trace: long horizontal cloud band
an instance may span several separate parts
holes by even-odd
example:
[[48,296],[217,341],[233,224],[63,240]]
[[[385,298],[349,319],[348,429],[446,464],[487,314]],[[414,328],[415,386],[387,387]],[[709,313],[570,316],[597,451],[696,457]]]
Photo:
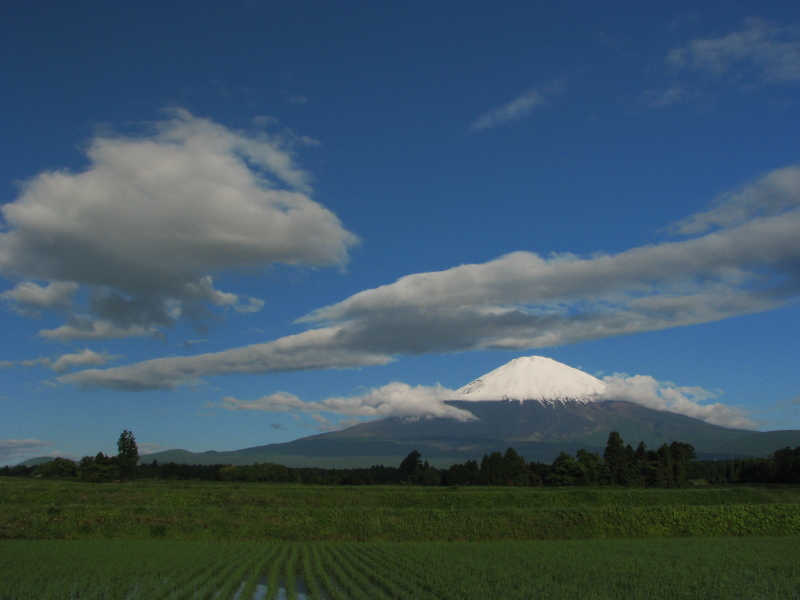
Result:
[[[715,230],[700,237],[637,248],[615,255],[598,255],[584,258],[567,255],[544,258],[529,252],[516,252],[483,264],[463,265],[442,271],[407,276],[390,285],[367,290],[299,319],[300,323],[319,324],[319,328],[265,343],[200,356],[160,359],[105,370],[93,369],[63,376],[60,380],[82,386],[100,386],[130,390],[174,387],[210,375],[356,367],[383,364],[397,356],[491,348],[520,349],[540,348],[607,337],[707,322],[780,307],[797,300],[800,269],[800,168],[788,167],[745,186],[738,194],[726,196],[713,210],[693,217],[722,228],[726,211],[737,213],[737,226]],[[761,204],[774,200],[776,181],[785,197],[783,211],[764,216]],[[747,205],[749,219],[741,219],[742,205]]]

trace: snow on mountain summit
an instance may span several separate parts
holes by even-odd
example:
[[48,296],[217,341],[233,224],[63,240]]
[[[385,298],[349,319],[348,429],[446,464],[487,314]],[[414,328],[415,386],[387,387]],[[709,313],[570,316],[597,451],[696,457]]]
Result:
[[458,390],[459,399],[475,401],[490,400],[536,400],[542,402],[572,401],[589,402],[599,400],[605,388],[605,383],[588,374],[551,359],[539,356],[529,356],[515,359],[466,385]]

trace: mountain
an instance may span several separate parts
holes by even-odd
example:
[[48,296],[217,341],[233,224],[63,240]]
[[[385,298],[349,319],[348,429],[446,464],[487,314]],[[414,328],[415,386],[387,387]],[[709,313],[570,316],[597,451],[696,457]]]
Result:
[[289,466],[346,467],[366,467],[376,464],[397,465],[413,450],[418,450],[432,465],[445,466],[470,459],[479,460],[484,454],[512,447],[529,461],[552,462],[561,450],[573,454],[580,448],[602,453],[610,432],[618,431],[625,442],[635,446],[642,440],[652,449],[675,440],[692,444],[702,460],[766,455],[782,447],[800,445],[800,431],[762,432],[722,427],[683,415],[648,408],[635,403],[607,398],[603,382],[583,372],[548,358],[532,356],[515,359],[460,388],[447,404],[470,412],[477,418],[468,422],[445,418],[409,418],[393,417],[362,423],[343,430],[315,435],[293,441],[224,452],[191,453],[184,450],[173,450],[145,456],[142,461],[179,462],[196,464],[274,462]]
[[476,401],[499,400],[516,400],[521,402],[533,400],[546,403],[575,401],[582,402],[595,401],[604,391],[605,383],[579,370],[545,357],[532,356],[515,359],[464,386],[457,391],[461,399]]

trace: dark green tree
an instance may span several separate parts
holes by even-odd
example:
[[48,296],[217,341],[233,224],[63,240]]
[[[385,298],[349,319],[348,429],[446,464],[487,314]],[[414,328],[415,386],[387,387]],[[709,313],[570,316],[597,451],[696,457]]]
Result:
[[604,466],[609,485],[631,485],[630,468],[630,456],[619,433],[613,430],[609,436],[603,456]]
[[135,440],[133,433],[124,429],[117,442],[118,452],[117,460],[120,471],[120,475],[124,478],[130,478],[135,474],[139,459],[138,447]]
[[421,459],[421,454],[415,450],[408,454],[406,458],[401,463],[399,468],[401,480],[405,482],[418,483],[421,478],[423,470],[423,463]]
[[529,473],[527,465],[524,458],[519,455],[514,448],[509,447],[504,456],[504,467],[506,479],[506,485],[515,486],[527,486],[529,483]]
[[449,486],[456,485],[479,485],[480,470],[477,461],[473,460],[469,460],[462,464],[459,463],[451,465],[448,470],[443,473],[442,478],[442,483]]
[[694,448],[691,444],[675,441],[670,444],[669,450],[673,471],[673,484],[678,487],[684,487],[688,485],[688,478],[689,464],[696,456]]
[[52,478],[75,477],[77,473],[77,466],[75,462],[64,458],[58,457],[53,460],[38,465],[34,468],[33,473],[34,477]]
[[95,457],[88,456],[84,456],[80,461],[78,465],[78,476],[85,481],[92,482],[107,482],[119,480],[120,472],[118,461],[116,457],[110,457],[100,452]]
[[480,485],[494,485],[498,486],[506,484],[507,480],[505,469],[505,463],[503,455],[499,452],[493,452],[489,455],[484,455],[480,467],[480,478],[479,476]]
[[787,446],[773,453],[773,458],[775,465],[776,478],[783,483],[800,483],[800,445],[792,449]]
[[672,464],[672,455],[668,446],[665,442],[658,449],[656,453],[656,462],[654,476],[652,484],[655,487],[674,487],[674,472]]
[[567,486],[578,485],[583,474],[581,467],[575,459],[566,452],[562,451],[555,460],[552,465],[549,474],[544,478],[545,485],[552,486]]
[[576,456],[576,461],[581,471],[579,484],[584,485],[597,485],[600,483],[602,470],[601,457],[596,453],[590,452],[584,449],[579,449]]

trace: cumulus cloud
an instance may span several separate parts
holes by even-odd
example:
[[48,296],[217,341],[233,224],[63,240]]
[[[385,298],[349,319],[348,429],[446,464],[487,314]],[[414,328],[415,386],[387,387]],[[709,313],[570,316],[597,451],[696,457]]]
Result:
[[492,109],[474,121],[468,129],[468,133],[475,133],[514,121],[526,118],[536,109],[543,107],[550,103],[554,97],[564,93],[565,89],[564,83],[560,81],[545,86],[540,89],[530,89],[503,105]]
[[2,297],[32,309],[69,308],[69,300],[80,285],[89,288],[89,308],[81,313],[84,321],[93,320],[99,325],[50,330],[46,336],[76,339],[79,330],[92,332],[82,337],[138,335],[155,327],[169,327],[181,316],[201,314],[197,306],[214,306],[249,312],[260,309],[262,301],[216,290],[212,277],[215,273],[243,267],[261,267],[273,263],[320,266],[344,264],[357,237],[345,229],[335,215],[310,197],[310,176],[295,164],[296,138],[231,130],[217,123],[177,109],[146,136],[96,136],[87,147],[88,167],[79,173],[60,171],[42,173],[25,183],[18,198],[1,208],[7,226],[0,234],[0,274],[25,280]]
[[158,359],[104,370],[93,369],[63,376],[61,382],[129,390],[169,388],[211,375],[354,367],[385,364],[398,356],[486,349],[534,349],[707,322],[777,308],[797,301],[800,282],[800,209],[797,205],[800,171],[796,166],[771,172],[718,201],[716,206],[675,226],[686,233],[714,226],[697,237],[638,247],[616,254],[597,254],[584,257],[566,254],[544,257],[522,250],[485,263],[461,265],[442,271],[409,275],[387,285],[363,291],[335,304],[323,307],[298,320],[313,329],[270,342],[204,355]]
[[640,375],[615,374],[604,378],[605,388],[603,398],[607,399],[628,401],[658,410],[663,410],[684,415],[717,425],[735,428],[754,428],[758,424],[749,419],[749,413],[741,409],[720,403],[704,403],[717,397],[721,393],[694,386],[677,386],[670,382],[661,382],[650,376]]
[[348,397],[333,397],[317,402],[307,402],[292,394],[280,392],[249,401],[228,397],[223,399],[221,406],[229,410],[251,410],[271,412],[300,412],[311,413],[321,418],[325,427],[330,424],[321,413],[331,413],[342,416],[357,417],[396,417],[415,418],[434,417],[449,418],[459,421],[467,421],[477,419],[470,412],[448,405],[444,401],[456,397],[456,392],[439,386],[411,386],[404,383],[394,382],[387,385],[369,390],[362,394]]

